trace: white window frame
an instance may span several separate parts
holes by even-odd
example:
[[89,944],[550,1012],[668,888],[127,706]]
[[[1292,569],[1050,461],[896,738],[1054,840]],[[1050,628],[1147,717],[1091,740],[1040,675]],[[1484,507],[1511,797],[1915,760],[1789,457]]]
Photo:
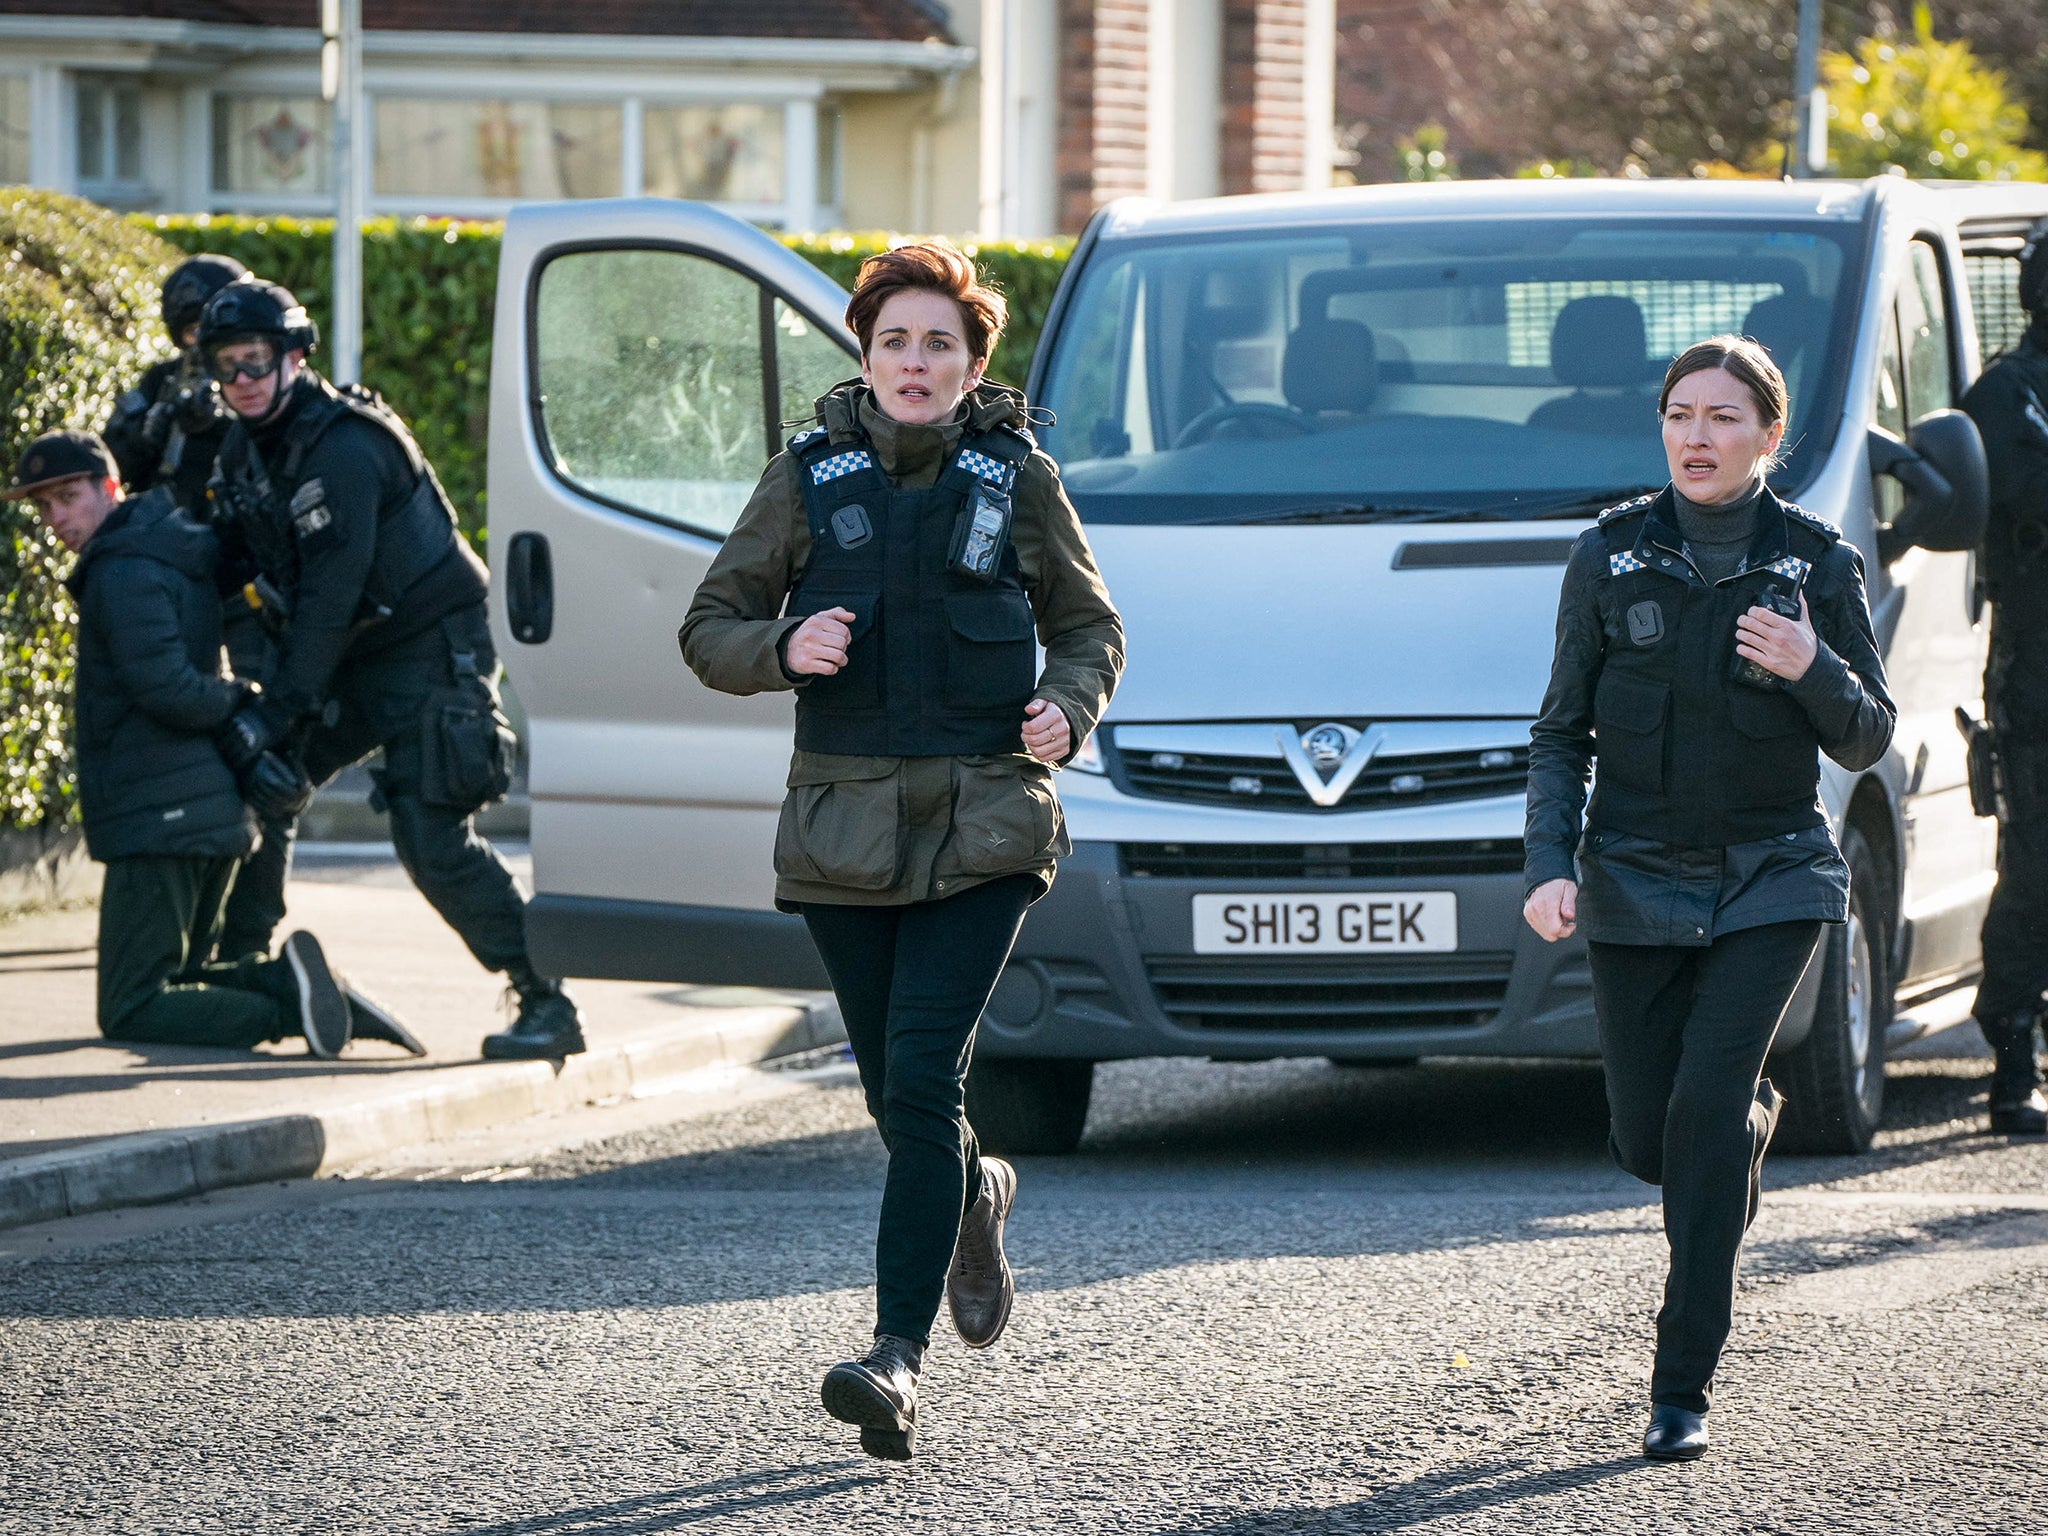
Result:
[[42,72],[30,65],[0,64],[0,78],[20,81],[26,89],[28,106],[27,121],[28,145],[26,184],[37,185],[43,180],[38,174],[39,163],[43,157],[43,113],[39,110],[42,91]]

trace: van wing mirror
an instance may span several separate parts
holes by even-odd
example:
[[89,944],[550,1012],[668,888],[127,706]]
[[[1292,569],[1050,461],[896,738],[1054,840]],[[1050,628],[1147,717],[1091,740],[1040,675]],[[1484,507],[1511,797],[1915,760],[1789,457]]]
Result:
[[1868,452],[1872,473],[1890,475],[1906,489],[1905,508],[1890,526],[1878,530],[1878,555],[1887,566],[1914,546],[1942,552],[1976,549],[1982,542],[1988,516],[1988,470],[1982,440],[1973,421],[1960,410],[1946,409],[1928,414],[1913,425],[1904,441],[1876,425],[1868,429]]

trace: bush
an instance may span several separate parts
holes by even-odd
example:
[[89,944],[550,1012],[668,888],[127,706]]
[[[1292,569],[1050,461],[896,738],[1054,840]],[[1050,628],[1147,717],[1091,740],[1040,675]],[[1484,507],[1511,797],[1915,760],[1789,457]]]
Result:
[[[158,280],[178,255],[149,233],[94,205],[55,193],[0,187],[0,398],[6,413],[0,428],[0,465],[10,479],[28,443],[43,432],[60,428],[98,429],[144,359],[169,349],[160,325]],[[61,580],[70,558],[39,524],[27,502],[0,502],[0,554],[6,591],[0,598],[0,825],[29,827],[66,821],[74,809],[69,744],[74,612]]]

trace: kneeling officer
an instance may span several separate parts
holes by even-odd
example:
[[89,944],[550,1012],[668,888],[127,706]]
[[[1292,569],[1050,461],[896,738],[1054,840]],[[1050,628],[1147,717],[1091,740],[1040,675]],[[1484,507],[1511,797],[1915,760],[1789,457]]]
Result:
[[106,865],[98,945],[98,1023],[108,1039],[247,1048],[302,1030],[313,1055],[331,1059],[350,1039],[350,1009],[313,936],[300,931],[287,939],[281,959],[203,966],[239,865],[256,844],[256,827],[213,735],[252,694],[248,686],[220,674],[220,607],[214,584],[214,534],[182,513],[164,488],[121,503],[112,457],[98,436],[58,431],[32,442],[5,497],[33,499],[43,520],[79,559],[67,582],[79,608],[76,729],[78,783],[88,851]]
[[[507,792],[515,743],[498,709],[495,657],[486,614],[487,572],[460,536],[446,495],[403,421],[375,395],[355,387],[337,389],[303,364],[318,333],[296,298],[277,285],[245,276],[216,293],[203,311],[198,344],[236,419],[223,443],[210,492],[222,538],[287,601],[290,617],[280,637],[271,687],[231,721],[238,769],[276,751],[299,751],[315,784],[382,747],[385,763],[374,774],[399,858],[414,882],[486,968],[506,973],[520,1000],[513,1027],[483,1041],[486,1057],[556,1059],[585,1049],[578,1009],[556,981],[535,973],[526,950],[523,895],[508,868],[472,825],[473,813]],[[265,942],[283,915],[287,860],[261,860],[232,898],[228,928]]]

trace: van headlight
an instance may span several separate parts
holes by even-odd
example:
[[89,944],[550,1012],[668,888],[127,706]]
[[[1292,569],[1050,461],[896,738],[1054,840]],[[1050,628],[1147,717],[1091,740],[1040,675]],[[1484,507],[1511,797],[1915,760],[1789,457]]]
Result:
[[1098,775],[1106,774],[1106,762],[1099,743],[1100,739],[1098,734],[1089,737],[1075,755],[1065,765],[1067,769]]

